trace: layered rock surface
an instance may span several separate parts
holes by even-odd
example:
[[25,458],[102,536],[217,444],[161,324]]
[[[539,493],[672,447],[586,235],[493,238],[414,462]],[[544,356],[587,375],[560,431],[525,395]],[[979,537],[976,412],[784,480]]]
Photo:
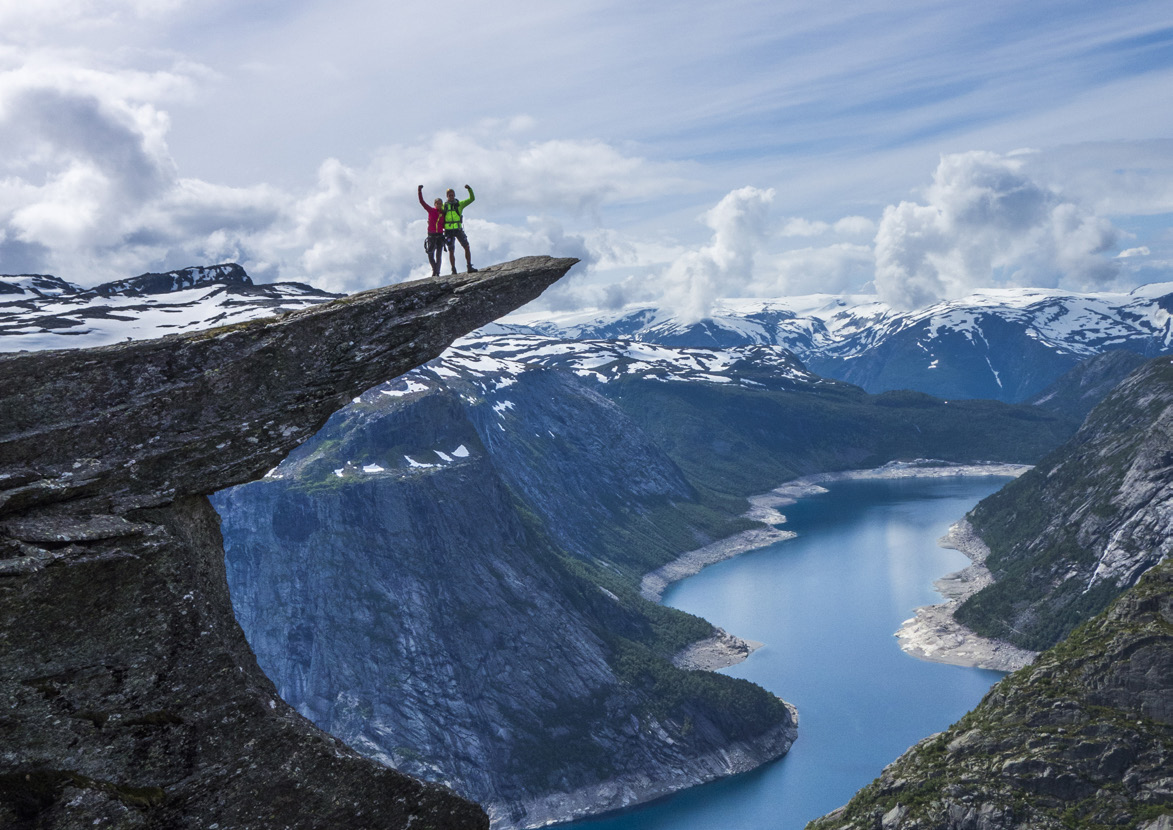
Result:
[[0,824],[6,827],[327,827],[486,826],[484,811],[437,786],[422,783],[368,761],[318,730],[287,706],[260,670],[233,616],[225,578],[219,522],[205,495],[262,476],[355,394],[437,356],[453,339],[534,298],[575,262],[534,256],[465,276],[398,284],[278,317],[203,332],[93,349],[0,355],[0,692],[9,705],[0,715]]

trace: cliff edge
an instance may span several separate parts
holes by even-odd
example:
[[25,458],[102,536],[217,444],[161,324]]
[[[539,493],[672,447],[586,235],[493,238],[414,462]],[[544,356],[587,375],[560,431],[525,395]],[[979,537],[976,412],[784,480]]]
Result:
[[0,825],[7,827],[348,827],[487,827],[484,811],[443,788],[419,782],[366,760],[306,721],[283,702],[260,669],[231,611],[218,518],[206,495],[260,477],[358,393],[436,357],[452,340],[530,301],[569,270],[576,260],[529,257],[472,274],[397,284],[277,317],[190,334],[89,349],[0,355],[0,689],[8,705],[0,714]]

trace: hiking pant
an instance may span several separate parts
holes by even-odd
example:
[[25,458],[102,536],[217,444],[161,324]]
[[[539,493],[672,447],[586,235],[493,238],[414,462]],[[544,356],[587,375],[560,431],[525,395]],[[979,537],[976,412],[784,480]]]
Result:
[[443,232],[439,233],[429,233],[425,244],[425,248],[432,271],[433,276],[439,276],[445,245],[445,236]]

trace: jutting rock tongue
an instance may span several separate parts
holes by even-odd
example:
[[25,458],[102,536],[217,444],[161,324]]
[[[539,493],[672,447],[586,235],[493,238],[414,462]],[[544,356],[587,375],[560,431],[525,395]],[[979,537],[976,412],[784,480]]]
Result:
[[441,787],[420,783],[359,756],[285,706],[260,670],[232,614],[218,521],[205,495],[261,476],[358,393],[436,357],[452,340],[530,301],[569,270],[577,260],[529,257],[472,274],[397,284],[287,315],[209,331],[91,349],[0,355],[0,693],[8,703],[0,719],[0,827],[91,827],[104,821],[119,827],[231,828],[248,827],[487,827],[484,812]]

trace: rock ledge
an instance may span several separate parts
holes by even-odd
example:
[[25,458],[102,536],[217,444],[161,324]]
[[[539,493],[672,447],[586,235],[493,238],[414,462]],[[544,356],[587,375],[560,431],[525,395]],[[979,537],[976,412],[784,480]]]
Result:
[[357,393],[436,357],[452,340],[530,301],[569,270],[576,260],[531,257],[471,274],[398,284],[285,315],[202,332],[90,349],[0,355],[0,693],[9,704],[0,717],[0,826],[11,827],[328,828],[487,827],[485,812],[441,787],[419,782],[363,758],[289,709],[260,670],[231,611],[218,518],[206,495],[261,476]]

